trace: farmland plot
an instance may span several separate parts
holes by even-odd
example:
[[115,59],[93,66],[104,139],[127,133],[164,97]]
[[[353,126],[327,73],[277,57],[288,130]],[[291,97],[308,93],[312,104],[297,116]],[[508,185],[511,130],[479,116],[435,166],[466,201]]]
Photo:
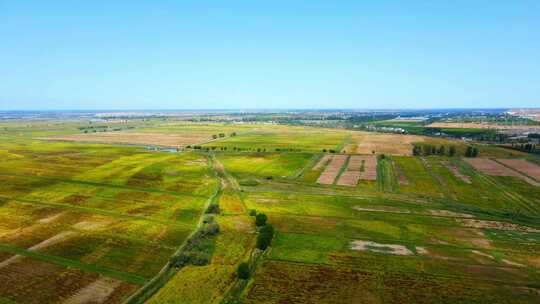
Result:
[[356,152],[360,154],[372,154],[373,151],[378,154],[399,155],[411,155],[412,148],[412,144],[418,142],[424,142],[424,137],[412,135],[385,134],[361,132],[360,134],[360,138]]
[[348,158],[348,156],[346,155],[333,155],[332,159],[323,172],[319,177],[317,180],[317,183],[322,184],[333,184],[334,182]]
[[337,183],[339,185],[355,186],[359,180],[367,180],[372,181],[376,180],[377,176],[377,157],[372,155],[366,156],[355,155],[350,157],[349,162],[347,167],[343,173],[340,177]]
[[536,186],[540,185],[539,183],[526,176],[503,165],[493,160],[484,158],[465,158],[464,160],[473,167],[477,170],[488,175],[495,176],[515,177],[520,178],[532,185]]
[[[208,196],[213,191],[217,182],[210,174],[206,157],[192,153],[173,154],[142,153],[132,148],[111,147],[113,153],[100,145],[83,147],[105,151],[96,158],[87,149],[78,154],[69,149],[81,144],[46,143],[32,152],[12,145],[9,152],[24,156],[8,164],[2,163],[5,169],[0,178],[9,185],[0,189],[0,299],[24,303],[119,303],[142,284],[154,276],[163,266],[196,225]],[[64,170],[75,158],[92,165],[78,167],[73,163],[74,170]],[[38,164],[46,170],[35,172],[24,168],[32,168]],[[98,157],[108,155],[107,159]]]
[[192,144],[196,144],[201,142],[210,140],[212,138],[205,134],[201,135],[188,133],[184,134],[146,133],[126,132],[102,132],[98,133],[77,134],[71,135],[61,135],[43,138],[49,140],[70,141],[91,142],[121,144],[130,144],[145,145],[169,147],[180,147]]
[[530,177],[531,177],[537,181],[540,181],[540,166],[534,163],[521,159],[497,159],[497,161],[505,165]]

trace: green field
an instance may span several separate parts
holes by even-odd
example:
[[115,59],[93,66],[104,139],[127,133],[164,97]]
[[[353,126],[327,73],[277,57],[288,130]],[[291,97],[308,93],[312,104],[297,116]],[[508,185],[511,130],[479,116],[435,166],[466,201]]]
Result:
[[[540,189],[517,177],[495,176],[476,170],[460,157],[392,155],[378,158],[376,180],[360,180],[356,186],[323,185],[315,182],[328,165],[312,169],[326,151],[340,152],[352,139],[350,131],[309,127],[259,124],[200,123],[160,119],[138,120],[134,119],[116,123],[63,120],[4,122],[0,124],[0,297],[0,303],[401,303],[538,303],[540,287]],[[227,135],[205,143],[197,142],[202,148],[177,152],[157,151],[138,146],[42,140],[38,138],[67,134],[79,134],[90,125],[121,129],[104,131],[175,134],[198,134],[205,138],[222,132]],[[276,231],[270,247],[264,251],[255,248],[259,232],[251,212],[265,213]],[[510,157],[508,149],[479,145],[480,157]],[[184,253],[205,255],[206,261],[175,265],[174,258]],[[220,231],[200,239],[196,238],[209,222],[215,223]],[[249,263],[249,279],[237,278],[237,266],[243,262]],[[429,139],[430,144],[448,144],[447,140]],[[208,212],[210,205],[217,205],[218,211]],[[462,143],[457,146],[460,153],[466,146]],[[90,302],[89,295],[98,297]]]

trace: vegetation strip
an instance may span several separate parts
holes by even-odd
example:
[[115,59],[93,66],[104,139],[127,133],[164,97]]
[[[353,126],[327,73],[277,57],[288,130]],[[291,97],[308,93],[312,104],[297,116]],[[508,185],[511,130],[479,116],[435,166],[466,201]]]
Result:
[[162,190],[158,189],[134,187],[116,184],[94,182],[90,181],[77,180],[58,177],[44,176],[35,176],[19,174],[9,173],[0,173],[0,176],[11,176],[27,178],[36,179],[42,179],[61,182],[94,186],[101,187],[116,188],[136,191],[143,192],[160,193],[183,197],[187,196],[190,197],[195,197],[204,198],[206,196],[189,193]]
[[102,274],[106,276],[130,283],[140,285],[145,283],[146,279],[137,275],[124,272],[117,271],[109,268],[101,267],[97,265],[84,263],[78,261],[41,253],[39,252],[13,246],[4,243],[0,243],[0,251],[8,252],[16,255],[20,255],[32,258],[62,266],[69,267]]
[[345,171],[346,170],[347,170],[350,159],[350,156],[348,155],[347,154],[346,158],[341,167],[337,173],[332,184],[336,184],[342,175]]
[[83,212],[103,215],[112,217],[116,218],[120,218],[132,220],[137,220],[157,223],[176,226],[190,229],[191,225],[175,221],[162,220],[149,217],[142,216],[130,215],[105,210],[101,209],[78,206],[67,204],[56,203],[52,203],[26,199],[9,197],[0,195],[0,199],[1,198],[22,203],[48,206],[60,208],[77,210]]
[[[150,280],[122,303],[125,304],[141,304],[145,302],[149,299],[162,287],[178,272],[178,268],[174,267],[170,259],[155,277]],[[196,227],[178,248],[171,257],[179,256],[187,245],[189,241],[199,230],[202,227],[205,215],[204,210]],[[214,192],[207,200],[203,209],[206,210],[218,197],[222,186],[219,182]],[[208,155],[209,166],[215,176],[218,176],[214,168],[214,155]]]

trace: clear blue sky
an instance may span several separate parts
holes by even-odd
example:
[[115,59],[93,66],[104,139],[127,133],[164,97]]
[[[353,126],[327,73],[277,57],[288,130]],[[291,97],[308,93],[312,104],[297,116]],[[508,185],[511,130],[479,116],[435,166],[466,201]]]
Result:
[[177,109],[240,108],[425,108],[460,107],[540,107],[540,0],[356,1],[145,1],[37,1],[0,0],[0,110],[19,109]]

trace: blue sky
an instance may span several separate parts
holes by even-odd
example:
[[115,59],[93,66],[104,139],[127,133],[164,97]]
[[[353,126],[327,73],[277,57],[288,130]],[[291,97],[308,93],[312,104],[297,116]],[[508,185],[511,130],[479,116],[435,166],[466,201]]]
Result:
[[540,1],[477,0],[421,1],[148,1],[18,1],[0,0],[0,110],[23,109],[201,109],[220,108],[436,108],[459,107],[540,107]]

